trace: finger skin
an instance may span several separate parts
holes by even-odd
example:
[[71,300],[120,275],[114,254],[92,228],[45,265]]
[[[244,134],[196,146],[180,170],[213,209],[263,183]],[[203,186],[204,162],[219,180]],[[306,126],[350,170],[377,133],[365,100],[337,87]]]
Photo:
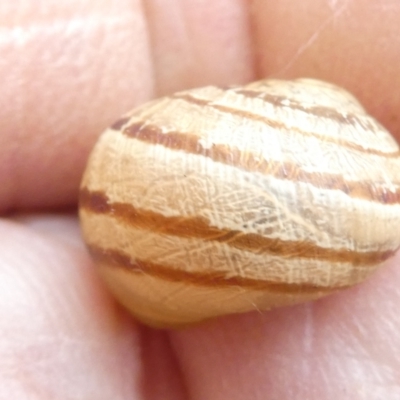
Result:
[[2,79],[0,97],[1,138],[0,143],[0,209],[7,211],[28,207],[33,208],[56,207],[75,204],[79,182],[88,153],[100,132],[120,114],[153,96],[152,64],[145,18],[139,0],[105,0],[94,2],[89,0],[62,2],[55,0],[41,1],[42,7],[35,1],[15,1],[7,0],[0,7],[0,53],[8,55],[0,60],[0,75]]
[[24,215],[13,216],[12,221],[0,220],[0,325],[1,339],[0,344],[0,399],[77,399],[120,400],[138,398],[149,400],[183,400],[187,398],[182,378],[166,334],[141,327],[118,306],[100,281],[84,247],[76,238],[80,238],[77,217],[69,214]]
[[[71,1],[43,0],[45,7],[39,8],[36,1],[22,0],[15,2],[7,0],[0,7],[0,25],[5,27],[0,31],[0,53],[8,55],[0,61],[0,76],[7,78],[1,82],[0,103],[1,136],[0,143],[0,210],[7,211],[17,209],[59,207],[76,204],[79,183],[89,152],[100,133],[123,113],[160,93],[176,90],[189,84],[193,86],[208,83],[241,82],[252,78],[252,59],[247,32],[243,32],[247,18],[242,7],[232,5],[242,1],[220,0],[212,3],[215,11],[230,11],[226,14],[206,12],[207,2],[165,2],[158,8],[161,15],[155,14],[152,2],[133,0]],[[164,22],[171,16],[167,12],[173,9],[180,16],[168,24]],[[164,48],[169,39],[173,39],[180,35],[182,40],[169,45],[176,49]],[[159,24],[167,30],[172,26],[170,35],[156,30]],[[166,75],[164,68],[170,69],[169,63],[177,66]],[[148,19],[143,3],[148,5]],[[186,31],[179,28],[177,24],[186,26]],[[217,40],[211,40],[215,33]]]
[[167,3],[163,0],[154,0],[144,2],[152,48],[154,74],[156,85],[156,92],[158,96],[185,89],[213,84],[224,85],[244,83],[254,78],[254,49],[250,24],[248,3],[240,0],[222,0],[210,2],[209,0],[183,1],[173,1]]
[[283,78],[293,78],[301,76],[317,78],[333,82],[351,91],[384,126],[391,131],[396,138],[400,141],[400,117],[398,111],[400,104],[400,75],[398,66],[400,62],[400,38],[398,24],[400,13],[400,4],[389,1],[378,2],[371,0],[350,1],[346,0],[307,0],[299,2],[288,0],[274,2],[255,0],[253,4],[253,19],[255,26],[255,39],[258,58],[257,62],[259,74]]
[[387,399],[394,400],[400,397],[400,321],[398,310],[400,299],[399,281],[400,277],[399,256],[395,261],[379,272],[367,282],[347,291],[316,302],[265,313],[254,312],[244,315],[228,317],[202,326],[172,334],[172,343],[191,390],[201,399],[221,400],[228,398],[233,400],[252,399],[296,399],[320,400]]
[[[134,323],[121,313],[100,283],[83,248],[61,239],[55,238],[17,223],[0,220],[0,330],[1,334],[0,353],[0,399],[30,399],[39,400],[56,398],[65,399],[87,398],[104,399],[125,399],[128,393],[138,393],[141,383],[140,346],[140,334]],[[65,226],[66,231],[71,228]]]

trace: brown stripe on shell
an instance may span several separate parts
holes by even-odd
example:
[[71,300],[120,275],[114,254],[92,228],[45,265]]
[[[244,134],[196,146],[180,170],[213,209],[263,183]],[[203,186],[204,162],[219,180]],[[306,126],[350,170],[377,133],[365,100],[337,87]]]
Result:
[[114,130],[119,130],[125,125],[129,122],[130,118],[131,117],[124,117],[114,122],[114,123],[110,128]]
[[375,132],[376,130],[376,125],[372,124],[369,118],[365,118],[362,122],[357,115],[349,113],[344,114],[339,112],[335,109],[330,107],[305,105],[285,96],[273,95],[255,90],[245,89],[240,90],[234,90],[234,92],[247,98],[255,98],[260,99],[275,106],[285,106],[295,110],[302,111],[308,114],[311,114],[318,118],[319,117],[327,118],[337,122],[340,124],[353,125],[357,125],[363,128],[363,129]]
[[[309,284],[283,283],[242,277],[229,275],[215,271],[210,271],[206,273],[181,270],[174,269],[166,265],[162,265],[139,259],[132,260],[129,255],[120,250],[114,249],[105,249],[92,244],[88,244],[88,249],[94,260],[100,264],[108,267],[121,268],[125,269],[132,273],[143,274],[147,274],[164,280],[211,287],[216,288],[233,287],[246,288],[288,294],[327,294],[339,288],[324,287]],[[347,288],[347,285],[340,288]]]
[[167,216],[148,210],[138,209],[127,203],[111,202],[105,193],[100,191],[90,191],[86,188],[82,188],[80,192],[80,207],[90,212],[101,214],[106,214],[125,223],[140,229],[147,230],[160,234],[171,235],[186,238],[194,238],[205,241],[213,241],[226,244],[238,249],[259,254],[268,254],[276,256],[281,256],[287,259],[302,258],[344,263],[348,262],[355,266],[364,267],[378,264],[393,256],[396,250],[362,252],[346,249],[335,249],[318,247],[315,243],[307,241],[284,241],[279,239],[266,237],[252,233],[244,233],[239,231],[219,228],[211,225],[207,218],[196,216],[189,217],[177,216]]
[[[326,142],[333,143],[339,146],[363,153],[376,155],[384,157],[396,158],[400,157],[400,150],[392,152],[385,152],[371,148],[365,148],[358,144],[341,138],[337,138],[326,136],[322,136],[316,132],[311,132],[302,130],[292,125],[288,126],[282,121],[273,120],[257,113],[252,112],[221,104],[215,103],[214,100],[201,99],[187,92],[183,92],[171,96],[172,99],[180,99],[192,104],[202,106],[206,106],[224,113],[236,115],[244,118],[261,122],[272,128],[290,132],[291,133],[295,132],[304,136],[316,138]],[[290,108],[298,109],[315,115],[329,118],[335,120],[339,123],[353,125],[357,122],[357,124],[365,129],[371,130],[375,130],[370,124],[362,122],[355,116],[349,116],[345,118],[342,114],[333,111],[326,107],[313,107],[307,108],[303,106],[293,104],[291,99]],[[269,95],[271,99],[267,101],[267,95],[260,97],[254,95],[257,93],[261,96],[260,92],[254,91],[253,97],[259,98],[275,106],[283,106],[282,102],[288,98]],[[243,91],[235,91],[235,93],[242,94],[252,92],[251,90]]]
[[[215,144],[210,148],[202,146],[198,137],[194,134],[179,132],[163,132],[160,127],[145,123],[136,123],[128,126],[121,132],[125,135],[152,144],[158,144],[171,149],[204,156],[214,161],[241,168],[247,171],[258,172],[279,179],[307,183],[317,188],[332,190],[338,190],[353,198],[363,199],[385,204],[395,204],[400,203],[400,188],[390,191],[378,182],[356,181],[348,181],[339,174],[317,173],[305,171],[293,163],[285,162],[269,161],[260,157],[254,157],[251,153],[228,146],[230,145]],[[391,183],[398,185],[397,181]]]

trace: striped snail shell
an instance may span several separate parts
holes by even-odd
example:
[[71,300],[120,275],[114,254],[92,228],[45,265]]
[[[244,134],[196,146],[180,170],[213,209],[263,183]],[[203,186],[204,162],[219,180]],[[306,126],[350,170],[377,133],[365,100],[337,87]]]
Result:
[[395,252],[400,245],[400,196],[398,175],[400,171],[399,147],[389,133],[367,113],[353,96],[334,85],[309,79],[290,81],[266,80],[231,88],[206,87],[177,93],[148,103],[119,120],[101,136],[91,155],[81,186],[80,199],[80,215],[85,241],[105,280],[114,294],[139,320],[156,327],[178,327],[220,315],[293,304],[318,298],[362,281]]

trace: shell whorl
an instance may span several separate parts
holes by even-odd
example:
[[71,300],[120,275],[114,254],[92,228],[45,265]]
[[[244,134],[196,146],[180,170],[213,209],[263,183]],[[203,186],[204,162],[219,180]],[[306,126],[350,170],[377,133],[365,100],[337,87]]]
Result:
[[400,155],[398,145],[385,129],[375,121],[349,93],[333,85],[309,79],[292,81],[266,80],[239,87],[226,88],[208,87],[181,92],[149,103],[123,117],[102,135],[92,154],[82,182],[80,200],[80,213],[85,239],[106,280],[118,298],[142,320],[157,326],[181,325],[223,314],[290,304],[315,298],[362,281],[397,250],[400,240],[396,233],[400,220]]

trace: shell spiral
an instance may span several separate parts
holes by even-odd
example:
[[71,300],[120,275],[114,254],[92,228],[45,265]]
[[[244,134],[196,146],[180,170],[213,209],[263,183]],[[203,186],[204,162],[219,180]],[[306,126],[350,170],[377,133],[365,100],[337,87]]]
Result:
[[387,131],[367,113],[353,96],[334,85],[308,78],[291,81],[266,80],[231,88],[206,87],[181,92],[150,102],[121,118],[101,136],[90,157],[80,189],[80,217],[85,241],[105,280],[114,294],[137,318],[155,327],[181,326],[220,315],[293,304],[314,299],[362,281],[387,259],[394,255],[400,244],[398,229],[400,225],[400,149]]

